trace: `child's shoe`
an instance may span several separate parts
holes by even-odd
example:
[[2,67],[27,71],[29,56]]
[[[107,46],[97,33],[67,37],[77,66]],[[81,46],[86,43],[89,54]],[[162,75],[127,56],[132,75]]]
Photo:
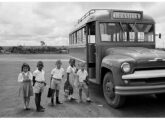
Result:
[[59,101],[59,97],[56,97],[56,104],[61,104],[63,103]]
[[71,100],[71,96],[69,94],[67,99],[70,100]]
[[73,95],[69,96],[71,97],[70,100],[76,100],[76,99]]
[[51,98],[51,106],[54,106],[54,98]]
[[38,109],[35,111],[40,112],[44,112],[44,109]]
[[42,106],[40,106],[40,109],[46,109]]
[[85,100],[88,102],[91,102],[91,99],[89,97]]

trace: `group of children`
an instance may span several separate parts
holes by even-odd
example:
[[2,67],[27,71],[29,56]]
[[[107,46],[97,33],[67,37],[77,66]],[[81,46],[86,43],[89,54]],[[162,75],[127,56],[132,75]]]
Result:
[[[18,81],[20,84],[19,94],[23,96],[24,104],[24,108],[25,110],[29,110],[30,97],[34,95],[32,94],[35,94],[35,98],[36,110],[38,112],[44,112],[45,108],[40,104],[41,102],[41,95],[43,91],[45,86],[46,86],[45,73],[43,69],[44,65],[42,61],[39,61],[37,64],[37,68],[33,73],[33,75],[30,71],[30,66],[26,63],[23,64],[21,69],[21,73],[18,76]],[[82,91],[84,90],[85,93],[87,97],[87,102],[91,102],[90,98],[89,98],[88,79],[88,74],[86,70],[85,69],[85,64],[83,63],[80,64],[80,69],[78,70],[75,65],[75,59],[70,59],[69,62],[69,66],[66,71],[67,75],[67,79],[66,82],[68,82],[72,88],[73,89],[68,91],[64,91],[66,96],[67,96],[67,99],[72,100],[76,99],[74,95],[76,88],[77,87],[79,91],[80,102],[82,102]],[[56,62],[56,66],[51,72],[50,87],[52,92],[51,97],[51,104],[54,105],[54,94],[56,98],[56,104],[61,104],[61,102],[59,100],[59,92],[61,88],[61,83],[64,77],[64,70],[61,66],[62,64],[61,60],[57,60]]]

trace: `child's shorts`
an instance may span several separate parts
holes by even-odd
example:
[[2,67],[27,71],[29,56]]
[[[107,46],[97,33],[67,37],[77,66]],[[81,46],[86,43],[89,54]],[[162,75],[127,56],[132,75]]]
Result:
[[40,82],[35,82],[34,88],[33,89],[34,93],[42,93],[44,90],[45,84]]
[[60,90],[61,86],[61,79],[57,79],[53,78],[51,82],[51,89],[58,90]]
[[79,89],[86,89],[84,90],[88,89],[88,87],[86,83],[84,82],[80,82],[78,86]]

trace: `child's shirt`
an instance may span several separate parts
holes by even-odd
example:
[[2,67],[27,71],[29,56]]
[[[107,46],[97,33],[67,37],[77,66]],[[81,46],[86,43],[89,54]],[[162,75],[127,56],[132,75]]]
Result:
[[21,72],[18,76],[18,82],[22,82],[26,79],[32,80],[32,76],[33,76],[31,72],[25,72],[27,73]]
[[39,71],[38,69],[33,72],[33,76],[34,76],[36,81],[41,82],[45,82],[45,71],[43,70]]
[[86,70],[82,71],[80,68],[80,71],[79,69],[77,73],[79,80],[78,78],[79,82],[84,82],[84,79],[85,81],[88,75],[87,71]]
[[75,73],[76,69],[76,67],[72,67],[70,65],[67,69],[67,73]]
[[62,78],[64,75],[64,69],[63,68],[57,69],[59,68],[54,68],[51,72],[51,76],[52,74],[53,78],[58,79],[62,79]]
[[69,73],[69,79],[74,80],[76,77],[76,72],[75,74],[76,70],[76,67],[72,67],[70,66],[68,67],[66,72]]

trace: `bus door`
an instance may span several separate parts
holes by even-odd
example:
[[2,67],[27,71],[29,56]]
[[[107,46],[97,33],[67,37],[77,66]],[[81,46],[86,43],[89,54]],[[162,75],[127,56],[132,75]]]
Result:
[[95,32],[96,34],[95,27],[95,22],[92,22],[88,24],[87,27],[87,65],[89,76],[89,78],[94,79],[96,76],[96,37]]

